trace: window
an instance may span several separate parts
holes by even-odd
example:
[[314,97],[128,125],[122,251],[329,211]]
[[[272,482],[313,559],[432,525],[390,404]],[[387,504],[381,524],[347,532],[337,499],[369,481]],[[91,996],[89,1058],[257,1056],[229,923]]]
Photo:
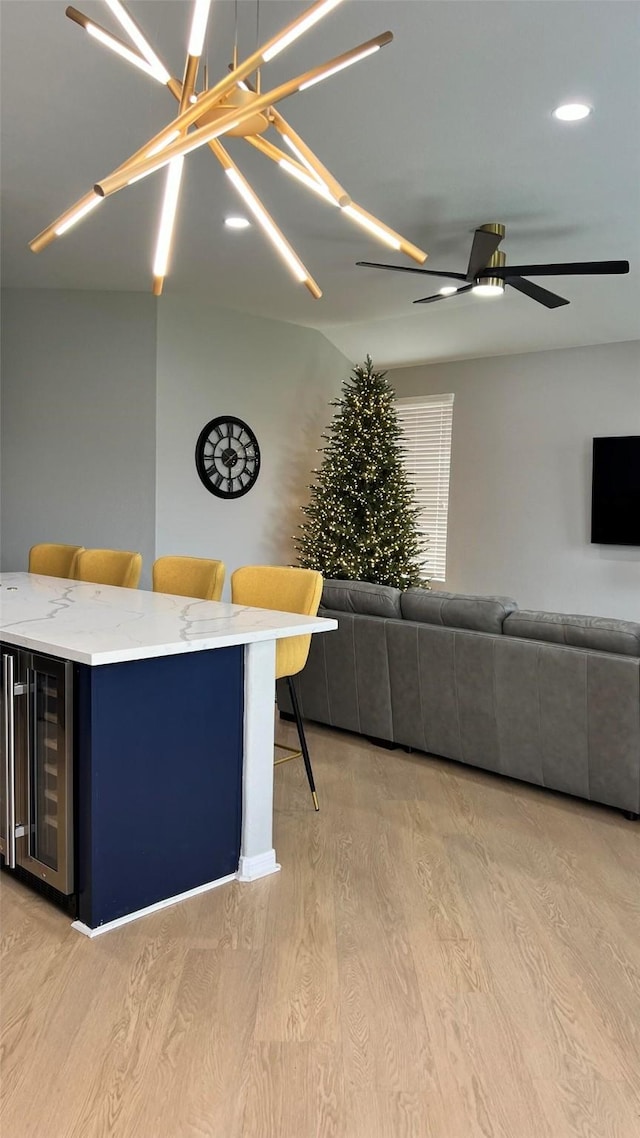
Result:
[[430,579],[443,582],[446,577],[446,555],[449,485],[453,408],[454,394],[438,395],[396,400],[398,418],[404,434],[405,462],[410,479],[415,488],[417,504],[422,508],[419,518],[420,530],[428,540],[424,563],[425,572]]

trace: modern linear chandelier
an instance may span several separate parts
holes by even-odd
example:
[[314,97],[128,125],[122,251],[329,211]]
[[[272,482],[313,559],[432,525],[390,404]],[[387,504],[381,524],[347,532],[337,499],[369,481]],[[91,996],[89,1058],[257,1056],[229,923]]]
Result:
[[[168,88],[180,105],[177,117],[35,237],[29,248],[39,252],[95,209],[111,194],[167,166],[165,189],[153,264],[153,294],[160,295],[167,275],[185,156],[207,144],[243,201],[294,276],[317,299],[323,293],[220,141],[222,135],[240,137],[274,162],[288,174],[383,243],[423,264],[427,254],[351,200],[350,196],[275,107],[279,101],[307,89],[379,50],[394,38],[389,30],[266,92],[261,92],[261,69],[343,1],[319,0],[243,61],[238,63],[237,44],[228,74],[212,86],[204,89],[196,92],[198,72],[206,35],[211,0],[195,0],[182,82],[172,78],[120,0],[104,0],[129,38],[129,45],[70,6],[65,14],[94,38]],[[289,154],[263,136],[271,126],[289,149]]]

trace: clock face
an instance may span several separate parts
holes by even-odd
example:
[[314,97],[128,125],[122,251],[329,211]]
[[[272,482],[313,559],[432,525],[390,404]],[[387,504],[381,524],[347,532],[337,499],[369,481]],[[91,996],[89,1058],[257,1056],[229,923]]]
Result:
[[230,416],[220,416],[210,421],[202,430],[197,441],[195,457],[198,474],[204,486],[214,495],[224,498],[237,498],[248,492],[257,480],[260,468],[260,453],[256,436],[248,425],[240,419]]

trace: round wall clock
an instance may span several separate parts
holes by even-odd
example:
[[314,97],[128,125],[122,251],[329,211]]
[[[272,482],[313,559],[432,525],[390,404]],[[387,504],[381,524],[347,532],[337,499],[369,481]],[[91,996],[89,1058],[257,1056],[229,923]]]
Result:
[[204,486],[213,494],[222,498],[237,498],[248,492],[257,480],[260,468],[260,451],[255,434],[245,422],[233,416],[220,416],[210,421],[201,431],[197,441],[195,455],[197,472]]

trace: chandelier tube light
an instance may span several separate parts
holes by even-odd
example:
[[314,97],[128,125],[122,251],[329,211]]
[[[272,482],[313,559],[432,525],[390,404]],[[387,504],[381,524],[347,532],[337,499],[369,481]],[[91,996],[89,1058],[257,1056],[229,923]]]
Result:
[[278,159],[278,165],[287,173],[295,178],[313,192],[317,194],[334,206],[340,205],[331,194],[325,185],[313,177],[305,171],[300,169],[299,165],[285,157]]
[[186,109],[192,100],[201,56],[208,24],[211,0],[195,0],[193,15],[187,51],[180,106],[181,113]]
[[267,63],[312,27],[322,18],[339,5],[343,0],[321,0],[313,6],[305,13],[304,13],[286,29],[277,35],[261,53],[263,62]]
[[273,245],[296,279],[305,285],[315,298],[319,299],[323,293],[266,210],[223,146],[216,141],[212,148],[233,185]]
[[226,172],[228,176],[252,213],[288,265],[296,279],[303,283],[309,280],[309,275],[300,261],[291,251],[288,244],[277,230],[272,220],[258,201],[248,185],[241,177],[236,169],[228,168]]
[[335,200],[341,207],[350,204],[350,197],[344,189],[290,125],[274,108],[271,113],[271,120],[276,130],[290,145],[292,150],[309,169],[316,179],[323,185],[331,199]]
[[[257,49],[241,63],[231,69],[226,76],[200,97],[197,102],[186,109],[170,127],[177,125],[180,131],[186,130],[205,112],[221,101],[237,85],[244,80],[264,62],[273,57],[272,50],[281,40],[287,31],[297,29],[291,43],[337,6],[343,0],[318,0],[309,9],[279,33]],[[157,135],[153,142],[157,142],[161,139]],[[384,33],[392,39],[391,33]],[[282,46],[275,53],[277,55]]]
[[93,192],[85,197],[82,203],[72,208],[64,219],[59,219],[58,225],[55,231],[57,236],[61,236],[74,225],[101,203],[100,197]]
[[169,74],[164,66],[148,42],[139,26],[130,15],[120,0],[105,0],[110,10],[141,53],[151,66],[162,83],[167,84],[170,78]]
[[157,147],[153,147],[149,150],[145,152],[147,157],[151,157],[161,151],[162,149],[180,136],[180,131],[175,130],[159,145]]
[[[317,192],[318,183],[321,187],[320,194],[336,204],[349,204],[350,197],[320,160],[279,112],[272,106],[268,112],[269,120],[298,161],[294,163],[289,162],[289,166],[296,167],[295,173],[284,164],[289,160],[285,154],[259,135],[245,137],[247,141],[276,161],[284,169],[296,176],[301,165],[311,176],[313,190]],[[238,85],[241,90],[256,93],[255,86],[242,80]]]
[[88,22],[86,25],[87,32],[126,60],[160,81],[164,82],[153,67],[148,62],[134,53],[114,37],[104,31],[97,25]]
[[[91,199],[97,197],[100,201],[105,200],[92,189],[47,227],[38,234],[29,244],[31,250],[37,253],[49,245],[60,233],[61,228],[71,214],[77,215],[74,220],[80,220],[85,214],[84,206]],[[151,156],[159,152],[171,142],[179,137],[180,132],[176,129],[163,132],[163,136],[158,144],[154,138],[133,155],[136,160]],[[181,97],[181,84],[172,79],[167,86],[179,101]],[[124,169],[131,164],[132,159],[128,159],[118,170]]]
[[[289,135],[283,134],[282,136],[286,144],[301,164],[305,165],[311,174],[315,176],[315,172],[309,163],[298,149]],[[274,124],[277,130],[278,128],[274,118]]]
[[342,208],[342,212],[371,233],[388,246],[404,253],[421,264],[426,260],[427,255],[420,249],[355,203]]
[[62,235],[91,211],[92,204],[98,204],[103,200],[91,190],[60,215],[57,219],[48,226],[29,243],[29,247],[33,252],[38,253],[58,237]]
[[369,217],[354,205],[343,207],[344,213],[357,223],[367,229],[392,248],[399,251],[401,247],[400,239],[396,235],[386,231],[379,223]]
[[187,51],[189,56],[199,58],[201,57],[208,23],[211,0],[195,0],[194,9],[188,45]]
[[[322,79],[335,70],[336,64],[356,62],[362,57],[362,49],[375,43],[380,48],[393,40],[392,32],[385,32],[363,45],[359,45],[322,65],[316,67],[256,97],[249,105],[243,108],[233,108],[219,118],[214,125],[197,128],[190,134],[163,150],[160,162],[149,159],[134,162],[134,155],[127,163],[94,185],[95,192],[103,196],[107,196],[123,188],[132,181],[132,175],[136,180],[161,168],[173,158],[190,152],[230,131],[257,112],[267,108],[273,103],[297,93],[309,78]],[[198,118],[208,107],[208,96],[204,95],[194,106],[179,116],[152,141],[158,143],[170,128],[182,130],[185,126],[185,119]]]
[[[269,140],[257,135],[255,136],[247,136],[246,142],[269,158],[277,165],[292,176],[297,177],[299,181],[311,188],[333,204],[337,206],[337,202],[329,195],[325,188],[315,177],[311,175],[305,167],[291,158]],[[305,175],[309,182],[298,176]]]
[[[328,193],[325,186],[314,177],[299,163],[292,160],[281,150],[266,139],[256,136],[245,140],[268,157],[287,173],[335,207],[340,204]],[[406,253],[422,263],[426,257],[423,251],[414,246],[355,203],[351,201],[350,208],[342,207],[342,212],[386,244],[395,249]]]
[[[108,7],[132,41],[132,48],[73,8],[67,8],[67,15],[105,46],[168,87],[180,106],[176,117],[30,242],[30,248],[37,253],[95,209],[105,197],[167,166],[166,180],[153,264],[153,293],[159,296],[168,270],[186,154],[207,144],[274,249],[296,280],[304,284],[314,298],[322,297],[321,290],[219,140],[222,135],[233,133],[266,155],[298,183],[336,207],[374,237],[422,264],[428,255],[351,200],[348,193],[273,105],[278,101],[307,88],[378,51],[393,39],[392,32],[385,32],[262,94],[247,77],[291,44],[340,4],[342,0],[319,0],[239,64],[236,51],[227,75],[197,96],[194,92],[210,14],[211,0],[194,0],[182,83],[171,77],[120,0],[106,0]],[[292,158],[261,135],[272,126],[293,154]]]
[[199,67],[200,57],[196,56],[188,55],[185,66],[182,87],[182,94],[180,104],[180,112],[182,112],[191,104],[195,101],[194,91]]
[[321,74],[312,77],[300,84],[299,90],[303,91],[313,86],[319,82],[329,77],[338,73],[347,67],[361,60],[378,51],[383,45],[380,43],[376,43],[354,55],[353,57],[336,64],[330,69]]
[[146,58],[134,51],[121,40],[70,5],[66,10],[67,17],[84,29],[88,34],[125,60],[163,84],[167,83],[170,77],[161,64],[157,66],[153,64]]
[[153,267],[153,295],[161,295],[163,284],[167,271],[183,172],[184,158],[180,157],[172,160],[168,167],[154,262]]

